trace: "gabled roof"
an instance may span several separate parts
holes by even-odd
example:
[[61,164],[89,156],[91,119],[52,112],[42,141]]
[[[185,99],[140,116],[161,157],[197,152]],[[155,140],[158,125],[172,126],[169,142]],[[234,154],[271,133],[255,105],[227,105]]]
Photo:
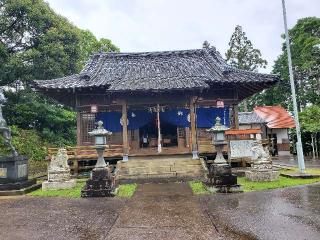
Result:
[[259,107],[254,107],[254,112],[261,118],[265,120],[266,120],[268,129],[269,128],[293,128],[295,127],[295,123],[292,117],[283,107],[279,106],[263,106]]
[[218,52],[213,48],[206,48],[202,49],[174,51],[153,52],[131,53],[97,53],[92,55],[82,71],[78,74],[50,80],[38,80],[34,81],[35,88],[42,90],[89,88],[96,87],[105,87],[106,91],[114,92],[119,91],[138,91],[153,90],[155,91],[208,89],[212,85],[216,83],[223,84],[243,84],[247,86],[244,90],[245,94],[239,98],[243,98],[250,95],[274,84],[279,81],[279,77],[276,75],[256,73],[237,69],[228,65]]
[[261,124],[266,123],[266,120],[265,120],[261,118],[254,112],[239,112],[238,115],[239,123],[240,125],[253,124]]

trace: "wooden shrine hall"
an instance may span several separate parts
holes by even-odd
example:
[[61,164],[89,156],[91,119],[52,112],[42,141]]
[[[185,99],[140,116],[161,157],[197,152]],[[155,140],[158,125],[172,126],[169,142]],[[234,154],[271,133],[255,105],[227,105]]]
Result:
[[105,128],[113,133],[108,139],[111,146],[118,146],[118,154],[126,160],[132,156],[152,155],[193,154],[193,158],[197,158],[199,152],[204,154],[213,150],[211,143],[211,137],[205,130],[213,126],[217,115],[221,118],[223,124],[235,129],[239,129],[237,104],[244,99],[277,83],[280,79],[276,75],[256,73],[237,69],[227,64],[218,51],[213,48],[202,48],[204,49],[173,51],[133,53],[97,53],[92,55],[81,72],[73,75],[51,80],[34,80],[34,87],[40,92],[55,99],[62,104],[73,107],[77,112],[77,146],[88,146],[93,145],[93,138],[88,135],[98,120],[103,120]]

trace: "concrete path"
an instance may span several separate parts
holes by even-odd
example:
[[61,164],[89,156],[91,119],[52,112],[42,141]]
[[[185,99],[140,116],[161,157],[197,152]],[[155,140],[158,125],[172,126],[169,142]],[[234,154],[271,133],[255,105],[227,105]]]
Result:
[[0,198],[0,239],[8,240],[67,239],[93,240],[102,239],[118,240],[165,239],[181,239],[185,240],[194,239],[271,239],[309,239],[320,239],[320,184],[275,190],[233,194],[219,194],[194,196],[186,183],[167,183],[165,184],[144,184],[139,186],[134,196],[128,200],[117,198],[79,199],[32,197],[18,197]]
[[235,232],[244,237],[245,236],[249,239],[259,239],[268,240],[281,239],[302,240],[306,239],[311,240],[320,240],[320,184],[266,191],[262,191],[246,193],[232,194],[227,195],[223,194],[209,195],[200,197],[201,204],[206,208],[205,210],[217,224],[216,226],[218,230],[228,229],[228,231]]
[[168,183],[164,184],[149,184],[139,185],[138,189],[133,198],[128,203],[122,211],[113,227],[108,235],[108,239],[121,240],[127,239],[132,240],[145,239],[156,240],[171,239],[169,240],[180,239],[186,240],[193,239],[217,239],[218,235],[213,225],[208,217],[201,211],[197,197],[193,196],[191,190],[187,184],[183,183]]
[[22,197],[0,198],[0,240],[58,240],[62,239],[75,240],[90,240],[105,239],[117,218],[121,209],[125,206],[125,201],[121,199],[104,198],[102,199],[77,199],[59,198],[53,197],[49,198],[39,197],[29,197],[26,196]]

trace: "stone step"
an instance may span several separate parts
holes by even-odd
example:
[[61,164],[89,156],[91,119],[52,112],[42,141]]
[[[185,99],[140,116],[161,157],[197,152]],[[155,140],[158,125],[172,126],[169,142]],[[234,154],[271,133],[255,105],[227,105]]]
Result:
[[159,179],[171,179],[175,180],[184,179],[188,178],[193,179],[202,177],[204,174],[203,168],[200,160],[193,160],[190,156],[172,157],[165,157],[146,157],[145,159],[139,158],[131,158],[127,163],[118,162],[117,166],[118,170],[117,178],[120,180],[138,180],[144,179],[146,183],[150,180]]

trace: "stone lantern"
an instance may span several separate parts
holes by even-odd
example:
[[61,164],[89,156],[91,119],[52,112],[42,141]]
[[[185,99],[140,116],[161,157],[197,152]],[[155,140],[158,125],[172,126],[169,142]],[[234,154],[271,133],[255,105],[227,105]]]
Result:
[[211,132],[212,132],[213,135],[212,142],[216,149],[217,153],[216,157],[214,161],[215,164],[220,164],[227,165],[227,163],[224,157],[223,156],[223,149],[228,143],[226,142],[225,135],[225,131],[229,129],[224,125],[221,124],[221,119],[218,117],[217,116],[215,125],[211,128],[206,131]]
[[92,171],[90,179],[86,183],[85,187],[81,190],[81,197],[107,197],[114,196],[115,184],[114,176],[111,172],[108,164],[106,164],[103,156],[105,148],[107,143],[106,136],[113,134],[102,127],[104,122],[100,121],[98,123],[98,127],[89,133],[89,135],[94,136],[95,146],[93,147],[97,150],[98,158],[97,163]]
[[98,154],[98,158],[97,162],[95,166],[95,169],[103,168],[107,167],[107,165],[103,157],[103,154],[106,147],[107,141],[106,136],[109,135],[113,134],[105,129],[104,129],[102,120],[98,122],[98,127],[89,133],[90,136],[94,136],[94,140],[95,144],[94,148],[95,148]]
[[228,164],[223,155],[223,148],[228,144],[225,138],[225,131],[230,129],[220,123],[221,120],[218,116],[215,121],[215,125],[211,128],[206,131],[213,133],[212,143],[215,147],[217,153],[213,164],[210,165],[209,169],[207,187],[209,191],[216,192],[228,192],[241,191],[240,187],[237,183],[237,177],[231,173],[231,166]]

